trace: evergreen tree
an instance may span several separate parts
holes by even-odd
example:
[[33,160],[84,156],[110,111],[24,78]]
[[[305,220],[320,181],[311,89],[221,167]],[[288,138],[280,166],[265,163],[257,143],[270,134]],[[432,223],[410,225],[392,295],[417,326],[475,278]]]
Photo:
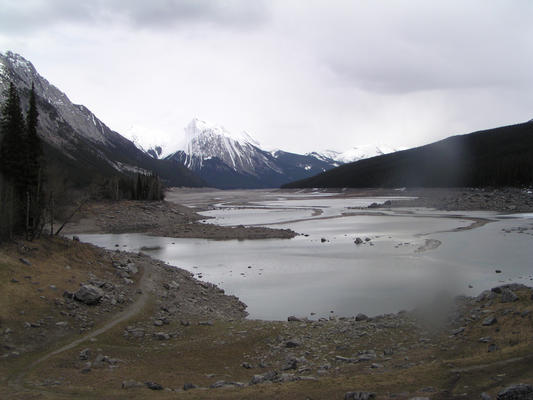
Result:
[[29,101],[29,107],[26,119],[26,130],[27,134],[26,138],[27,144],[27,184],[30,186],[39,186],[40,182],[39,181],[42,175],[42,146],[41,141],[37,133],[38,115],[34,85],[32,84]]
[[20,99],[16,88],[11,81],[8,91],[5,102],[2,108],[0,123],[0,131],[2,140],[0,146],[0,170],[3,174],[5,179],[12,183],[21,195],[24,191],[25,187],[27,159],[27,145],[24,119],[20,105]]

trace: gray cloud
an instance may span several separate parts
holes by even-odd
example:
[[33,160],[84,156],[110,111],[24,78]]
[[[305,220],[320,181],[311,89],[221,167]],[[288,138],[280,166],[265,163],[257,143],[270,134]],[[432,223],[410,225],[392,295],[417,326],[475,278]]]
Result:
[[268,17],[268,10],[263,1],[231,0],[214,1],[208,0],[100,0],[86,1],[56,0],[31,0],[27,1],[7,0],[0,0],[0,7],[3,11],[0,15],[0,32],[15,34],[23,34],[62,24],[112,25],[121,24],[137,29],[163,29],[186,26],[191,23],[204,23],[216,25],[228,28],[249,28],[262,24]]

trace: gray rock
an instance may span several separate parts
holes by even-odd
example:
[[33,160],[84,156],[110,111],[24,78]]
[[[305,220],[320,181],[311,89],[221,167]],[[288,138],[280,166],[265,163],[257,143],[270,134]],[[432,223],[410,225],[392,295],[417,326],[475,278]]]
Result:
[[74,293],[74,299],[85,304],[90,305],[94,305],[99,303],[103,297],[104,293],[101,289],[95,286],[91,285],[83,285],[79,290]]
[[253,376],[251,381],[250,384],[255,385],[253,384],[258,384],[263,383],[268,381],[272,381],[276,380],[278,376],[277,372],[273,371],[270,371],[263,374],[258,374]]
[[370,318],[366,315],[362,313],[358,313],[355,318],[356,321],[364,321],[369,319]]
[[340,356],[335,356],[335,360],[338,361],[348,363],[353,363],[357,362],[357,359],[353,358],[351,358]]
[[490,400],[492,399],[491,396],[484,392],[480,394],[480,396],[482,400]]
[[239,382],[235,382],[220,380],[222,381],[218,381],[211,385],[210,384],[210,388],[214,388],[231,387],[243,387],[245,386],[244,383]]
[[508,387],[501,391],[497,395],[497,400],[533,400],[533,386],[528,384],[516,384]]
[[488,316],[490,317],[485,318],[482,323],[483,326],[490,326],[496,323],[497,323],[497,319],[493,316]]
[[79,359],[82,360],[88,360],[90,356],[90,349],[88,348],[84,348],[86,349],[81,350],[79,354]]
[[28,266],[31,266],[32,265],[30,261],[29,261],[25,258],[19,258],[19,261],[24,264]]
[[170,335],[164,332],[158,332],[153,335],[159,340],[168,340],[170,339]]
[[154,320],[153,325],[156,326],[161,326],[163,325],[163,321],[159,319],[155,319],[157,320]]
[[122,389],[126,389],[139,388],[144,386],[144,384],[140,382],[138,382],[134,380],[126,380],[122,382]]
[[513,302],[518,300],[518,297],[512,290],[508,289],[503,289],[502,291],[501,302],[504,303]]
[[211,321],[201,321],[197,323],[199,324],[197,325],[206,326],[213,326],[213,322]]
[[285,345],[288,348],[292,348],[300,346],[302,344],[299,341],[295,339],[291,339],[286,342]]
[[240,365],[244,368],[247,369],[252,369],[253,367],[250,363],[246,362],[244,362]]
[[345,393],[344,400],[367,400],[376,399],[375,394],[370,392],[365,392],[357,391],[355,392],[349,392]]
[[298,360],[294,357],[288,357],[282,367],[283,372],[284,371],[288,370],[297,369]]
[[153,382],[148,381],[150,382],[146,382],[145,384],[149,389],[154,390],[163,390],[163,386],[157,383]]
[[464,332],[465,328],[466,327],[461,327],[457,329],[455,329],[452,333],[452,335],[456,336],[457,335],[463,332]]
[[183,386],[183,390],[185,391],[198,388],[198,386],[191,383],[185,383]]
[[363,240],[359,237],[357,237],[354,242],[356,245],[359,245],[363,243]]
[[289,321],[287,322],[300,322],[304,321],[302,319],[295,316],[289,316],[287,320]]

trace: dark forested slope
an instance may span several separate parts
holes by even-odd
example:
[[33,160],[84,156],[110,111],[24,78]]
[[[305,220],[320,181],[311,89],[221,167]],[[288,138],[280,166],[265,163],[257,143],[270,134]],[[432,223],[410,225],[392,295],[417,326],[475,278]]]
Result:
[[319,187],[471,187],[494,186],[524,186],[533,184],[533,122],[530,122],[454,136],[428,145],[363,160],[338,167],[310,178],[283,185],[284,188]]

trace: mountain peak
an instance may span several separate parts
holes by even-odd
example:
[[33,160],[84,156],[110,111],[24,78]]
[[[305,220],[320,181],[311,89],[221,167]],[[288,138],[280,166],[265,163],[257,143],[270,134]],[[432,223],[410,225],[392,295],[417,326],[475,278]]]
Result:
[[230,139],[233,141],[243,144],[248,144],[259,147],[259,142],[254,139],[250,134],[244,131],[239,134],[232,133],[223,126],[221,125],[210,123],[195,117],[190,122],[185,129],[185,146],[182,146],[182,150],[186,150],[186,145],[196,138],[203,136],[218,136]]

